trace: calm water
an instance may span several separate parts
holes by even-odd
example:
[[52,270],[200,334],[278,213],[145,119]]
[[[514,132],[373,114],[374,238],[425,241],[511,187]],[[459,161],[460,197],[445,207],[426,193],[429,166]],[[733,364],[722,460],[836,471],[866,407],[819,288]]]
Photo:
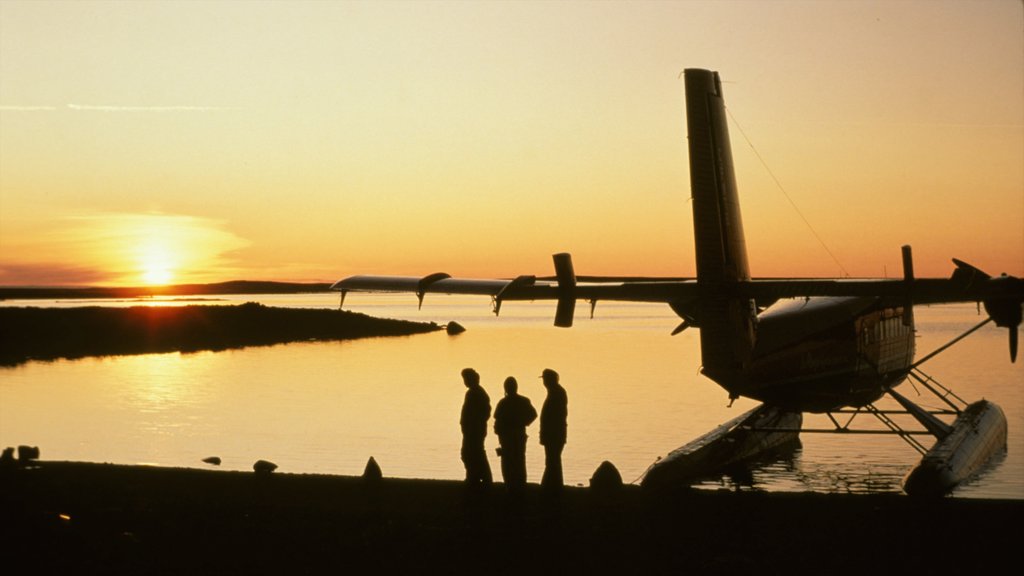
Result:
[[[313,342],[219,352],[177,353],[30,363],[14,368],[0,368],[0,446],[39,445],[45,459],[73,460],[203,467],[203,457],[220,456],[226,469],[249,470],[256,459],[273,460],[282,471],[358,475],[372,455],[389,477],[461,479],[459,413],[464,389],[458,372],[467,365],[477,368],[495,405],[505,376],[517,376],[521,390],[539,409],[545,393],[538,377],[545,366],[559,370],[570,397],[569,440],[563,456],[567,484],[585,484],[602,460],[614,462],[627,482],[636,480],[655,459],[755,405],[742,399],[729,408],[726,392],[698,374],[699,348],[697,331],[668,335],[678,322],[667,306],[600,303],[595,320],[588,319],[589,307],[581,304],[574,329],[552,328],[553,304],[505,303],[500,320],[491,316],[486,298],[431,297],[419,312],[412,295],[350,295],[345,308],[380,316],[462,323],[469,331],[454,337],[439,333],[409,337],[322,343]],[[924,366],[925,371],[969,401],[984,397],[1001,405],[1009,421],[1008,454],[981,477],[957,489],[955,496],[1024,498],[1024,362],[1009,363],[1005,330],[987,327]],[[894,436],[802,435],[803,446],[787,458],[758,467],[746,482],[768,491],[899,492],[902,476],[918,461],[918,453]],[[920,356],[981,320],[974,305],[918,309]],[[258,301],[277,306],[337,307],[336,294],[225,297],[224,302]],[[530,481],[539,481],[544,459],[534,424],[527,455]],[[930,408],[939,404],[905,384],[900,391]],[[9,305],[71,306],[84,302],[5,302]],[[492,469],[498,474],[494,435],[487,437]],[[807,416],[804,427],[828,427],[823,417]],[[707,480],[706,487],[735,486],[731,478]],[[127,306],[137,302],[105,301],[105,305]],[[861,427],[880,427],[862,416]]]

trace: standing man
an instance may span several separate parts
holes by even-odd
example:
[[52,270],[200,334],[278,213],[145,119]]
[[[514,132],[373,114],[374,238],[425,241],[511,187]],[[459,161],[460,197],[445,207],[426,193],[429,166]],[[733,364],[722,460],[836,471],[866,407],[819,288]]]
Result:
[[561,456],[567,437],[567,392],[559,382],[559,374],[551,369],[545,369],[542,373],[543,384],[547,390],[547,395],[542,408],[540,419],[540,442],[545,448],[545,469],[541,484],[546,489],[558,491],[563,485],[563,477]]
[[461,374],[467,389],[461,413],[460,423],[463,436],[461,455],[466,471],[466,484],[471,487],[489,487],[492,483],[492,475],[487,458],[484,443],[487,432],[487,423],[491,413],[490,398],[480,384],[479,374],[473,368],[465,368]]
[[505,397],[498,402],[494,414],[495,419],[494,428],[499,438],[502,474],[506,487],[511,494],[519,495],[526,485],[526,468],[525,457],[527,436],[525,428],[536,419],[537,413],[529,399],[518,394],[518,385],[516,379],[510,376],[504,382]]

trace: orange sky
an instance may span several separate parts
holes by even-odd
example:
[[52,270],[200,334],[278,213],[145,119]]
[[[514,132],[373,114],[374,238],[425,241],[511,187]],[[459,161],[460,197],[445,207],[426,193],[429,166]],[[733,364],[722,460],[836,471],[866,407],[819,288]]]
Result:
[[[550,254],[571,251],[579,274],[693,275],[694,268],[681,70],[691,66],[721,71],[728,108],[772,172],[766,170],[734,124],[731,130],[753,274],[760,276],[897,276],[901,244],[913,245],[918,276],[946,276],[955,256],[992,273],[1024,274],[1024,7],[1017,0],[868,2],[388,2],[0,2],[0,7],[0,285],[204,282],[240,279],[331,281],[355,273],[427,274],[438,270],[469,277],[551,273]],[[836,259],[831,258],[786,199],[787,193]]]

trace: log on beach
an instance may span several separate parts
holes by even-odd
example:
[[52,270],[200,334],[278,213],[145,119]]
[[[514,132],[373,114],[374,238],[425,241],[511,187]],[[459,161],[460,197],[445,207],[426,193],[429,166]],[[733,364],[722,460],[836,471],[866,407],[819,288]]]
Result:
[[365,337],[407,335],[443,330],[438,324],[374,318],[363,314],[337,310],[270,307],[255,303],[231,306],[140,306],[120,308],[94,306],[70,308],[0,307],[0,365],[13,365],[33,359],[45,360],[94,356],[182,351],[214,350],[312,340],[335,340]]
[[532,484],[522,498],[509,499],[500,483],[485,491],[467,491],[459,481],[388,479],[370,483],[359,477],[241,472],[78,463],[43,462],[33,466],[0,468],[0,555],[32,559],[38,573],[288,574],[295,573],[347,573],[369,569],[372,573],[627,574],[749,574],[981,573],[1017,562],[1024,500],[918,499],[898,495],[838,495],[687,490],[653,493],[629,485],[613,492],[594,492],[587,488],[567,488],[556,498]]

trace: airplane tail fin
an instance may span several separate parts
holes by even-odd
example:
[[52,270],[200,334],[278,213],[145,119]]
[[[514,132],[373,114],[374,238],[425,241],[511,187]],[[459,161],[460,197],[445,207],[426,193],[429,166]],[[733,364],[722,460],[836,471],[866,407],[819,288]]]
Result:
[[688,68],[684,73],[687,108],[688,141],[698,283],[702,296],[697,320],[700,328],[703,370],[710,376],[725,376],[738,370],[750,359],[755,341],[757,307],[752,300],[730,296],[730,285],[751,279],[734,172],[724,101],[718,72]]

